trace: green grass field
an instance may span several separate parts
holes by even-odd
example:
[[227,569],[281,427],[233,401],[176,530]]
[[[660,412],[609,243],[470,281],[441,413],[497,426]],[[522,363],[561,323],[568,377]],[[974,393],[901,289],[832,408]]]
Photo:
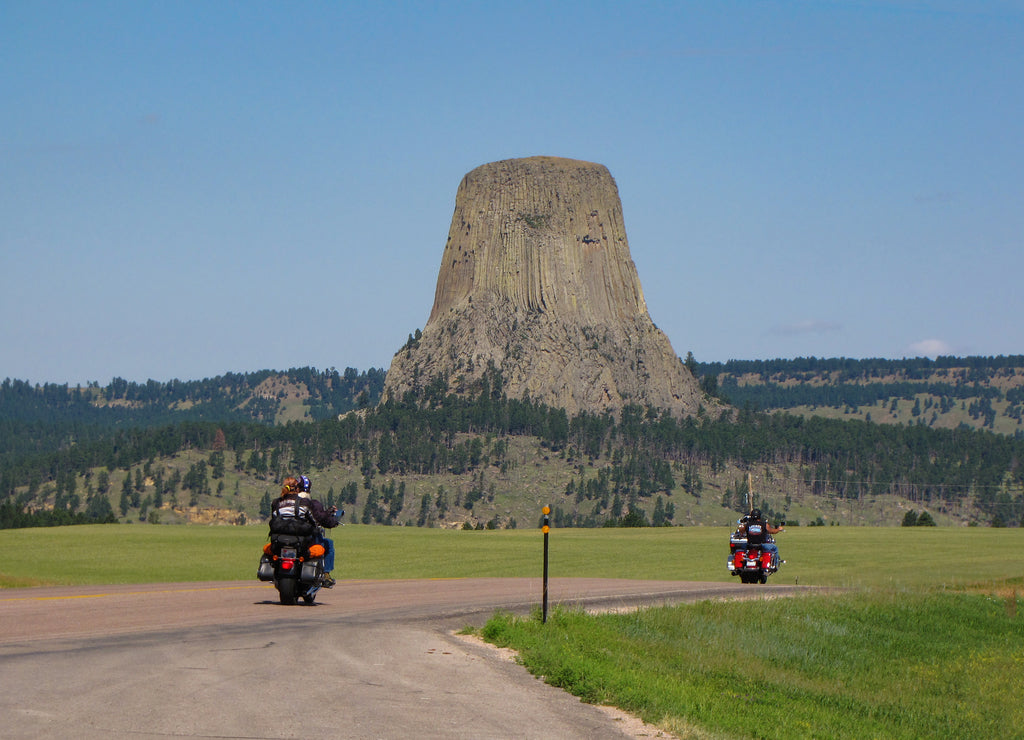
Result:
[[[517,649],[526,668],[590,702],[615,704],[683,738],[981,738],[1020,736],[1024,721],[1024,610],[1018,611],[1024,573],[1018,554],[1024,550],[1024,529],[815,527],[789,529],[777,538],[786,566],[766,586],[750,585],[753,593],[771,594],[773,582],[843,588],[843,592],[752,602],[706,602],[622,614],[590,615],[555,607],[546,625],[534,616],[495,615],[480,632],[490,641]],[[0,587],[253,579],[266,527],[99,525],[0,531]],[[538,577],[542,570],[542,536],[538,530],[461,531],[391,527],[346,526],[335,531],[339,579],[455,578],[481,576]],[[726,581],[727,528],[553,530],[550,539],[550,576]]]
[[[0,530],[0,586],[236,580],[252,579],[266,534],[266,525],[244,527],[208,526],[88,525],[52,528]],[[1019,552],[1024,540],[1023,529],[792,527],[777,537],[785,564],[771,583],[848,587],[958,587],[969,583],[1020,580],[1024,570],[1010,553]],[[332,531],[338,553],[337,573],[340,578],[369,579],[538,576],[542,568],[542,536],[538,529],[472,531],[348,525]],[[550,576],[729,581],[726,567],[728,530],[721,527],[622,529],[553,529],[549,539]]]

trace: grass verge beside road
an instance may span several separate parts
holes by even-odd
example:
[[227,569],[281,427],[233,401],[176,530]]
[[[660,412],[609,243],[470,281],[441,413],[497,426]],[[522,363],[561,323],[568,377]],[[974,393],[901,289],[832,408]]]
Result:
[[482,637],[497,645],[514,648],[529,671],[591,703],[614,705],[684,738],[987,738],[1007,736],[1007,728],[1024,727],[1024,710],[1019,700],[1024,683],[1024,619],[1017,615],[1017,600],[974,593],[881,591],[751,602],[706,602],[620,614],[586,615],[578,611],[555,610],[545,625],[539,619],[497,615],[482,629]]

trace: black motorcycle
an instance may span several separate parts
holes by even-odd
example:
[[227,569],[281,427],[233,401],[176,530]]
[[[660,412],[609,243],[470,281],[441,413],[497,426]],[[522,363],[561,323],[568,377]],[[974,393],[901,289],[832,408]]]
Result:
[[[318,541],[316,534],[304,535],[272,533],[259,564],[257,576],[260,581],[273,582],[279,594],[280,603],[284,605],[295,605],[300,598],[307,604],[313,604],[318,590],[334,582],[325,575],[323,560],[325,549]],[[324,534],[322,528],[318,532]]]

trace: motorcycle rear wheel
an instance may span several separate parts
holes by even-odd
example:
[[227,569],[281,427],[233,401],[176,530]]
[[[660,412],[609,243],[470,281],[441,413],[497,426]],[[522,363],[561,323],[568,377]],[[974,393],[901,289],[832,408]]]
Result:
[[279,593],[279,597],[281,605],[296,605],[296,592],[297,580],[290,578],[285,578],[277,581],[277,586]]

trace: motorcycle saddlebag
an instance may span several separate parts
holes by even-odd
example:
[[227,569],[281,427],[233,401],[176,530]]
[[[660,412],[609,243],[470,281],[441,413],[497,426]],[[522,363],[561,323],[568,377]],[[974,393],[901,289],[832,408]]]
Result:
[[318,581],[323,573],[323,564],[321,559],[317,558],[304,562],[302,565],[300,580],[303,582],[314,583]]
[[265,554],[261,559],[259,564],[257,576],[259,581],[272,581],[274,576],[274,571],[272,562]]

